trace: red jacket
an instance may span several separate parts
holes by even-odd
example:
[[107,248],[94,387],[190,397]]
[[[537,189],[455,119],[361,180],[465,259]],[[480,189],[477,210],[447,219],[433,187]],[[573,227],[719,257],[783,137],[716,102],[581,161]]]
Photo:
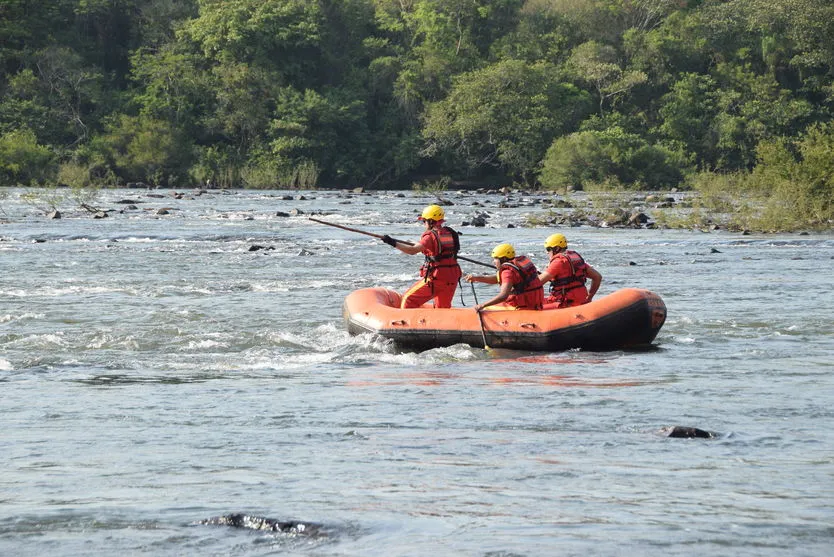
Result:
[[457,282],[462,274],[456,258],[459,247],[459,243],[456,232],[449,227],[443,226],[439,228],[433,228],[424,232],[421,237],[420,242],[423,246],[423,253],[427,259],[421,270],[421,276],[440,282]]
[[512,294],[506,299],[506,304],[522,309],[532,309],[541,310],[544,302],[543,285],[538,278],[538,271],[530,259],[525,256],[519,256],[502,264],[499,270],[498,278],[499,284],[513,284]]
[[580,305],[586,302],[588,293],[585,287],[587,276],[587,265],[584,260],[577,252],[570,250],[552,255],[546,271],[553,277],[550,282],[550,297],[563,306],[571,306]]

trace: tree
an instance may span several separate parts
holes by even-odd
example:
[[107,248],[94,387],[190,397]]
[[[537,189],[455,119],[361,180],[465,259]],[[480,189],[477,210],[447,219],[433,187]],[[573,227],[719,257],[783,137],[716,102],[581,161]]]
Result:
[[136,181],[165,186],[171,186],[186,183],[191,156],[191,145],[180,133],[167,122],[149,118],[118,115],[107,122],[105,133],[96,137],[91,146],[93,162],[100,166],[97,172],[105,172],[109,169],[126,181]]
[[590,84],[596,92],[599,100],[599,112],[603,113],[605,101],[610,100],[613,106],[618,98],[626,94],[633,88],[647,81],[646,74],[638,70],[623,71],[616,61],[617,55],[615,48],[591,41],[576,47],[571,53],[567,66],[572,72],[576,80]]
[[552,66],[545,64],[530,65],[516,60],[507,60],[457,77],[448,98],[428,106],[425,126],[423,132],[427,142],[424,153],[429,156],[441,156],[451,154],[460,159],[471,169],[498,167],[528,182],[533,180],[542,156],[553,138],[572,129],[589,111],[589,96],[571,85],[560,82]]

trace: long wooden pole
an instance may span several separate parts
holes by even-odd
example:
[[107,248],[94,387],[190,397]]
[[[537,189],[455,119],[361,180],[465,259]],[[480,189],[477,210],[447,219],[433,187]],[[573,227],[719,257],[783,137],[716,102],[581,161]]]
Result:
[[[319,223],[349,231],[374,237],[379,239],[383,239],[383,235],[345,226],[311,217],[308,217],[309,220]],[[465,261],[494,269],[494,265],[471,259],[458,255],[457,259]],[[396,241],[408,245],[414,245],[414,243],[412,242],[391,238]]]

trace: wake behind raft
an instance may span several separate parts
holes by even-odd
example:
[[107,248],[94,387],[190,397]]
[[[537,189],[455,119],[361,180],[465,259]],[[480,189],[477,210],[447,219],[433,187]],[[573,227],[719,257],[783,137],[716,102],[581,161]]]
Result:
[[666,306],[657,294],[644,289],[624,288],[580,306],[558,309],[501,311],[485,309],[482,313],[483,333],[477,312],[470,308],[435,309],[431,307],[400,309],[400,294],[391,290],[377,287],[357,290],[348,295],[344,302],[343,313],[349,334],[375,333],[391,340],[400,348],[422,350],[464,343],[474,347],[500,348],[533,351],[561,351],[571,349],[598,351],[648,348],[666,320]]

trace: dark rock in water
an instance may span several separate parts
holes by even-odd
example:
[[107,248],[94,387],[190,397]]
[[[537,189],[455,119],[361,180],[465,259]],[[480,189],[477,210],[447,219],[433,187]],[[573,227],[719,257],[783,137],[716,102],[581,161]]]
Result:
[[289,217],[290,215],[289,213],[281,211],[277,211],[279,212],[276,212],[276,216],[281,217]]
[[57,210],[54,210],[46,215],[46,218],[51,219],[61,219],[62,217],[61,213]]
[[251,245],[247,251],[252,252],[262,250],[272,250],[276,249],[272,246],[252,245]]
[[717,437],[714,433],[704,430],[698,428],[682,426],[673,426],[662,429],[663,433],[668,437],[673,438],[708,438],[706,439]]
[[711,248],[710,251],[710,253],[722,253],[722,252],[715,248]]
[[314,537],[322,535],[322,526],[318,524],[298,521],[281,521],[269,518],[248,515],[241,513],[236,513],[207,519],[199,521],[198,524],[209,525],[221,525],[239,528],[246,528],[254,530],[277,532],[290,535],[300,535]]
[[298,254],[298,256],[309,256],[316,255],[312,251],[302,248]]
[[467,225],[475,227],[485,227],[487,223],[487,218],[483,215],[475,215]]
[[645,224],[649,221],[649,217],[645,213],[641,212],[634,212],[629,216],[628,223],[631,226],[639,226]]

